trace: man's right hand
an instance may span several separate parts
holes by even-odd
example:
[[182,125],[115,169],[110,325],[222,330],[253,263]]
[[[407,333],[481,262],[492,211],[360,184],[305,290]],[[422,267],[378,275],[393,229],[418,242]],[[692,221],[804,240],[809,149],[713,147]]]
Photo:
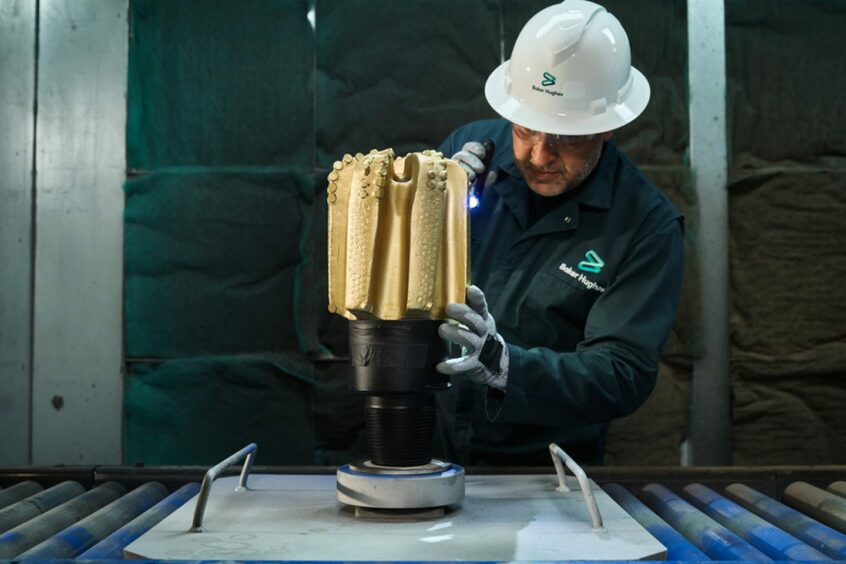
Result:
[[486,170],[483,161],[486,155],[485,149],[482,142],[472,141],[464,144],[461,150],[454,154],[451,158],[459,163],[466,172],[468,176],[469,183],[473,183],[477,175],[481,174]]

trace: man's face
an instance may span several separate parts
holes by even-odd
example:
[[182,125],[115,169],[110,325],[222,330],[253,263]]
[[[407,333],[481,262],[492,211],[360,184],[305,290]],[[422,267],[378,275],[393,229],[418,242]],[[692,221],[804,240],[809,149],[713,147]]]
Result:
[[512,123],[513,148],[516,166],[533,192],[546,197],[557,196],[573,189],[580,185],[595,167],[601,155],[603,142],[611,138],[612,132],[583,136],[569,136],[541,133]]

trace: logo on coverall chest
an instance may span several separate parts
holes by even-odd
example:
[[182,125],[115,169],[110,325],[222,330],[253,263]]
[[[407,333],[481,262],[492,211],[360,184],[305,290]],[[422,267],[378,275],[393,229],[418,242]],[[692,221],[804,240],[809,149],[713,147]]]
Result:
[[[567,263],[563,262],[559,266],[559,270],[571,278],[583,285],[587,290],[595,290],[601,293],[605,293],[605,288],[593,280],[591,280],[583,273],[578,272],[571,267]],[[595,273],[599,273],[605,265],[604,261],[599,256],[594,250],[588,250],[585,256],[585,260],[579,261],[577,268],[585,272]]]
[[605,265],[604,261],[599,256],[594,250],[588,250],[585,255],[586,259],[578,263],[578,268],[583,271],[594,273],[599,273]]

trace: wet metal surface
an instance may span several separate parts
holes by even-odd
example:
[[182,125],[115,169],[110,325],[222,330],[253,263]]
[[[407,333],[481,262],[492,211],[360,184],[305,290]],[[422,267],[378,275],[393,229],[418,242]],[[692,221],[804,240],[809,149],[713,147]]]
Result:
[[460,507],[449,510],[441,519],[411,521],[381,521],[356,519],[353,511],[335,501],[335,476],[251,475],[248,491],[236,492],[237,478],[223,478],[216,481],[206,510],[204,533],[189,533],[194,503],[185,505],[125,549],[127,556],[157,559],[258,559],[363,561],[372,560],[409,561],[480,561],[663,558],[666,549],[599,488],[592,486],[605,522],[606,533],[595,533],[576,479],[568,479],[571,492],[556,492],[557,479],[551,475],[503,476],[467,476],[465,499]]

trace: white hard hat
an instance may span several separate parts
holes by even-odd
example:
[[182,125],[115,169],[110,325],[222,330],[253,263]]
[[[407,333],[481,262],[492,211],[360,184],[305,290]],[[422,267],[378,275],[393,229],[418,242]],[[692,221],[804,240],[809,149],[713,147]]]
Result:
[[649,85],[643,74],[631,66],[630,45],[626,34],[618,20],[599,5],[585,0],[565,0],[538,13],[524,26],[515,43],[511,58],[493,71],[487,80],[485,94],[490,106],[507,120],[530,129],[553,134],[584,135],[610,131],[631,122],[646,108],[650,95]]

